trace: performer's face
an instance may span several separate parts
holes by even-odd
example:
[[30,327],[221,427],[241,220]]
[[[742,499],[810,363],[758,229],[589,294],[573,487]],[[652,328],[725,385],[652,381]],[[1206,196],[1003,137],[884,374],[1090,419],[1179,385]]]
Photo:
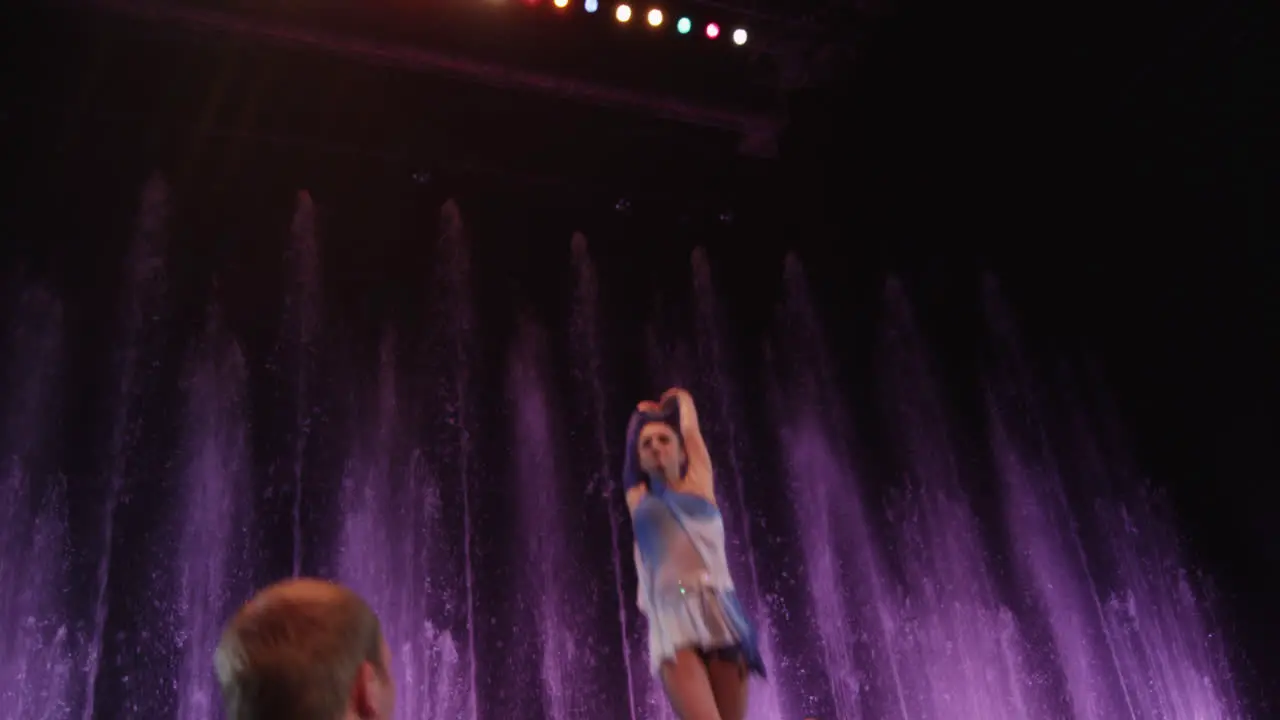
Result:
[[678,438],[672,428],[664,423],[649,423],[642,428],[639,438],[639,450],[641,469],[647,474],[660,474],[668,478],[678,478],[680,467],[684,460],[684,453]]

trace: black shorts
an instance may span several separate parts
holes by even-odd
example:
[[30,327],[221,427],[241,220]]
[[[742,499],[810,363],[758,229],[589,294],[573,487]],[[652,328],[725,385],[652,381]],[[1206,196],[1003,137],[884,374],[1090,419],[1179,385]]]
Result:
[[744,676],[748,673],[750,663],[742,645],[731,646],[711,649],[706,649],[694,647],[689,649],[693,650],[703,664],[709,666],[712,661],[718,661],[737,665]]

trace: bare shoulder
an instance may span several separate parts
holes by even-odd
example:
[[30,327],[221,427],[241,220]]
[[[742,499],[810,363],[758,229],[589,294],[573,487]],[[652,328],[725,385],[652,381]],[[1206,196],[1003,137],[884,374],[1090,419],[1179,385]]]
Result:
[[712,504],[717,505],[714,482],[712,474],[708,472],[691,472],[686,475],[680,491],[703,498]]
[[626,491],[626,502],[629,510],[634,511],[635,509],[648,493],[647,487],[641,484],[637,484]]

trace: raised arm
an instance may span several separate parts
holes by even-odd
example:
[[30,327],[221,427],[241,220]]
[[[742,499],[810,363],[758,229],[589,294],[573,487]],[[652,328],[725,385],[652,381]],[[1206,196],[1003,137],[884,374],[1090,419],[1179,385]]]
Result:
[[701,433],[695,404],[691,396],[686,390],[679,388],[671,388],[662,395],[662,402],[664,406],[671,401],[677,404],[680,431],[683,441],[688,463],[685,480],[695,489],[702,493],[711,501],[715,502],[714,485],[714,475],[709,453]]
[[647,492],[647,484],[639,465],[636,447],[640,428],[645,419],[644,410],[645,406],[643,403],[631,416],[626,433],[626,443],[622,476],[623,485],[628,509],[633,511]]

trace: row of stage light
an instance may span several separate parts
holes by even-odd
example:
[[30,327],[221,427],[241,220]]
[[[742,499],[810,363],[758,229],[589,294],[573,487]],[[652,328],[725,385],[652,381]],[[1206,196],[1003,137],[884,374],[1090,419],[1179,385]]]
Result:
[[[614,6],[614,20],[623,24],[631,23],[637,11],[629,4],[624,2]],[[645,11],[644,20],[652,28],[660,28],[666,23],[667,17],[661,9],[651,8]],[[684,36],[693,32],[693,21],[688,17],[680,17],[675,23],[676,31]],[[702,31],[708,39],[714,40],[719,38],[722,33],[720,25],[714,22],[708,22]],[[745,45],[748,40],[747,30],[739,27],[733,30],[730,36],[735,45]],[[601,0],[581,0],[583,9],[588,13],[597,13],[601,8]],[[551,0],[551,4],[558,10],[566,10],[580,0]],[[537,5],[541,0],[523,0],[526,5]]]

